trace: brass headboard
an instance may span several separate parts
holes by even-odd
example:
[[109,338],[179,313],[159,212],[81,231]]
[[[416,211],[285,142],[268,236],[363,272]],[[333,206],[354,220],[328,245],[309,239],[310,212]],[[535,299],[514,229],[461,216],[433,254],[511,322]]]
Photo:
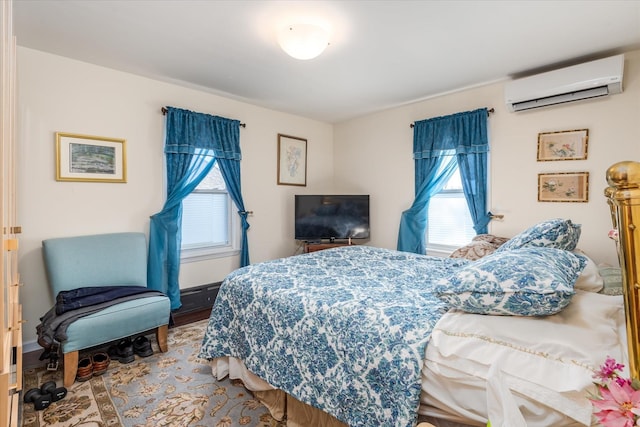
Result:
[[640,265],[640,162],[626,161],[614,164],[607,171],[606,176],[609,186],[605,190],[605,196],[610,207],[613,226],[618,230],[618,241],[617,246],[619,262],[622,272],[623,290],[626,318],[629,359],[629,371],[633,378],[640,379],[640,350],[640,279],[638,273],[638,269]]

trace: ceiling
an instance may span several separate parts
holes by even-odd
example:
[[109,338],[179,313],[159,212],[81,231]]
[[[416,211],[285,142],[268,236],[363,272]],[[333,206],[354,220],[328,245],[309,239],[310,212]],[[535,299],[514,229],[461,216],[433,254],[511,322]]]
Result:
[[[271,109],[333,123],[454,91],[640,48],[640,0],[614,1],[364,1],[338,1],[108,0],[14,0],[14,29],[18,45],[152,78],[196,88]],[[278,46],[275,33],[283,25],[316,20],[331,27],[330,44],[321,56],[303,62],[289,57]]]

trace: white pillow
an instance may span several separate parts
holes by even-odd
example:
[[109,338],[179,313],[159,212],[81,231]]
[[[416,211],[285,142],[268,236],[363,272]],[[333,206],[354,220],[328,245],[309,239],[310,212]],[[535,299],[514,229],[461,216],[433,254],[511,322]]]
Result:
[[599,273],[599,268],[591,258],[579,249],[572,251],[587,258],[587,263],[584,269],[574,285],[574,289],[592,292],[599,292],[604,287],[604,280]]

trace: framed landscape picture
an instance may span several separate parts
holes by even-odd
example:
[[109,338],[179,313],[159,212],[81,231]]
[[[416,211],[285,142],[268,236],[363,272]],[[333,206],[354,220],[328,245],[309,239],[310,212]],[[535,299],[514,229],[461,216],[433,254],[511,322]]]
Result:
[[587,158],[588,138],[588,129],[580,129],[580,130],[540,133],[538,135],[538,142],[537,161],[543,161],[568,160],[584,160]]
[[56,137],[56,181],[103,182],[126,183],[126,154],[125,147],[126,141],[122,139],[76,134],[57,132]]
[[544,173],[538,174],[538,202],[588,202],[588,196],[589,172],[568,172],[566,173]]

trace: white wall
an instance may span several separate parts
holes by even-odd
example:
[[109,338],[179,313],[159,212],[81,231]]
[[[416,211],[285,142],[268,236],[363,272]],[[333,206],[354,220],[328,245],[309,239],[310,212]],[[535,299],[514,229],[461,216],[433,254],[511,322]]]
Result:
[[[505,215],[504,220],[491,222],[489,233],[510,237],[532,224],[548,218],[563,217],[583,225],[579,246],[598,262],[617,265],[615,246],[606,236],[611,224],[608,207],[603,196],[606,169],[614,163],[625,160],[640,160],[640,50],[626,53],[624,84],[624,93],[609,97],[513,114],[506,110],[503,98],[504,83],[494,84],[447,95],[359,118],[336,125],[334,133],[334,157],[335,181],[339,191],[357,191],[371,194],[371,245],[395,249],[401,212],[411,206],[414,195],[414,166],[412,156],[413,132],[409,125],[415,121],[485,107],[496,109],[489,119],[490,157],[490,211]],[[537,201],[537,173],[584,171],[590,172],[589,202],[585,203],[545,203]],[[584,128],[589,129],[588,158],[583,161],[536,162],[537,133]]]
[[[41,241],[46,238],[122,231],[140,231],[148,233],[149,216],[159,211],[164,201],[163,170],[164,166],[163,145],[164,118],[160,108],[167,105],[240,120],[248,125],[240,131],[242,154],[242,185],[246,210],[251,210],[249,240],[251,262],[257,262],[293,254],[296,247],[293,237],[293,194],[300,192],[329,192],[333,185],[333,130],[331,125],[242,103],[208,93],[112,70],[25,48],[18,48],[18,138],[19,142],[18,189],[18,218],[23,230],[20,240],[19,270],[23,284],[21,298],[25,317],[24,340],[28,342],[35,339],[35,328],[40,318],[54,303],[47,285],[41,251]],[[128,183],[55,182],[55,135],[56,131],[121,138],[127,141]],[[277,185],[277,133],[282,133],[308,139],[308,165],[307,188]],[[239,265],[238,257],[182,264],[180,281],[183,288],[221,280]]]
[[[605,236],[611,226],[608,208],[603,197],[605,169],[620,160],[640,160],[640,50],[626,54],[624,93],[606,98],[516,114],[506,112],[503,99],[503,84],[495,84],[443,96],[341,123],[335,126],[250,105],[201,91],[119,72],[24,48],[18,48],[19,152],[18,197],[19,218],[22,228],[19,268],[24,285],[21,296],[26,323],[24,341],[34,340],[38,319],[54,302],[47,287],[40,245],[44,238],[119,231],[148,231],[148,216],[160,210],[164,199],[162,147],[164,120],[159,108],[168,105],[240,120],[248,124],[241,132],[243,191],[246,209],[255,211],[249,233],[251,262],[257,262],[293,254],[293,194],[333,192],[367,193],[371,195],[372,246],[395,248],[400,215],[413,201],[414,184],[411,123],[417,120],[490,106],[497,111],[489,118],[491,151],[490,177],[491,181],[490,210],[505,214],[505,220],[491,223],[490,232],[509,237],[537,221],[553,217],[566,217],[584,225],[580,246],[599,262],[617,263],[613,243]],[[58,131],[127,139],[128,183],[120,184],[55,182],[54,133]],[[537,203],[537,176],[538,172],[587,171],[591,174],[589,203]],[[589,155],[586,161],[536,162],[537,133],[541,132],[589,128]],[[308,139],[308,187],[276,186],[277,132]],[[182,265],[181,288],[220,280],[239,265],[237,257]]]

